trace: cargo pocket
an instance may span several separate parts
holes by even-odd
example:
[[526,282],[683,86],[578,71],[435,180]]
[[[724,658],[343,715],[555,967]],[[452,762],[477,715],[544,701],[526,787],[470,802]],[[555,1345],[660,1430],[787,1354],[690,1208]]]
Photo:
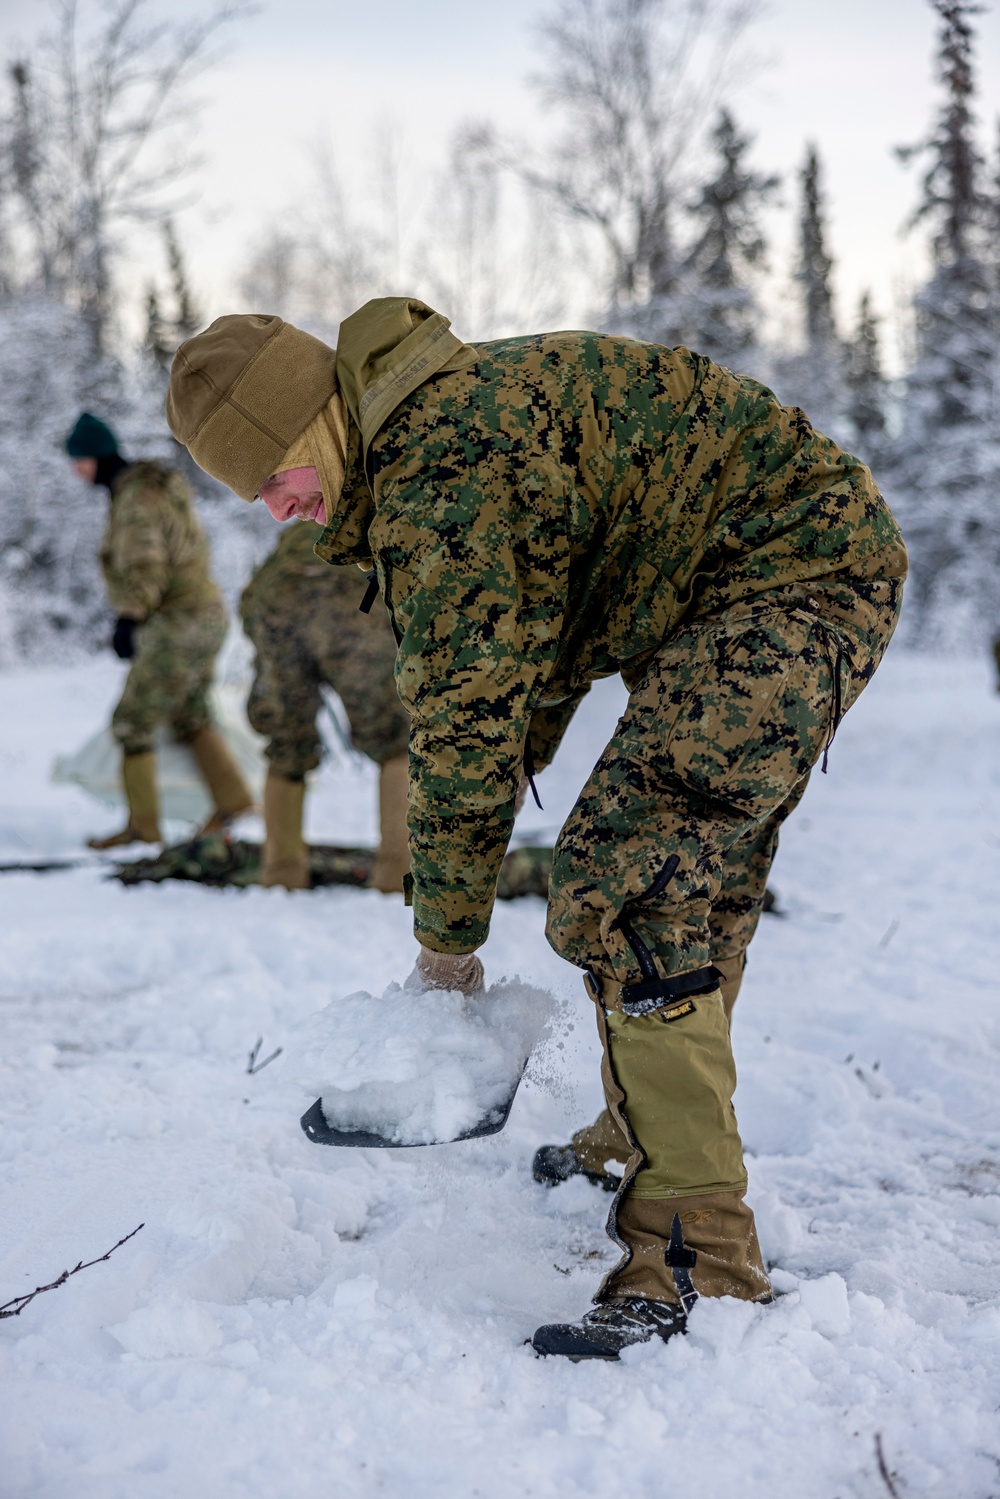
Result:
[[779,804],[820,758],[831,731],[835,695],[830,646],[818,620],[801,610],[770,607],[766,611],[757,609],[685,632],[660,653],[634,697],[628,715],[642,759],[654,758],[661,773],[712,800],[726,802],[757,819]]

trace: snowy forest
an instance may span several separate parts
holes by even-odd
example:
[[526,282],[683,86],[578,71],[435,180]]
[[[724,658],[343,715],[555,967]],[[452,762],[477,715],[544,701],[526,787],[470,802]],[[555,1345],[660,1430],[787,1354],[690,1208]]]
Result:
[[1000,1499],[1000,930],[1000,279],[999,0],[154,0],[0,0],[0,41],[20,36],[0,58],[0,1499],[940,1499]]
[[[938,109],[921,141],[899,143],[900,171],[914,164],[911,234],[926,237],[932,270],[904,310],[907,368],[887,379],[870,295],[845,308],[837,294],[827,226],[838,210],[824,187],[823,140],[804,141],[794,182],[769,172],[727,96],[756,8],[713,0],[589,0],[541,7],[535,81],[555,127],[545,147],[505,137],[486,120],[461,126],[423,218],[403,223],[398,169],[385,143],[374,142],[368,195],[349,192],[331,153],[315,162],[315,192],[305,225],[266,228],[235,273],[237,302],[275,311],[334,341],[339,319],[369,297],[407,290],[446,310],[465,337],[480,339],[562,325],[565,281],[583,279],[591,326],[694,349],[761,380],[869,463],[904,527],[913,562],[902,638],[924,647],[984,646],[1000,622],[1000,522],[997,517],[997,375],[1000,344],[1000,161],[984,150],[976,78],[975,5],[936,0]],[[107,629],[94,554],[101,520],[81,501],[58,450],[75,410],[90,404],[119,426],[127,449],[139,457],[171,452],[161,407],[172,350],[216,310],[200,305],[197,269],[186,262],[183,225],[184,182],[192,163],[189,98],[193,79],[212,67],[218,41],[239,31],[240,11],[224,6],[194,24],[175,23],[150,0],[127,0],[92,15],[83,0],[61,0],[35,46],[5,65],[0,123],[0,467],[0,661],[99,648]],[[211,534],[227,534],[223,580],[231,597],[258,551],[259,522],[195,472]],[[779,191],[794,221],[797,251],[791,286],[776,288],[762,212]],[[163,270],[146,287],[141,308],[127,304],[120,275],[137,228],[160,234]],[[797,336],[776,342],[765,313],[767,294],[796,309]]]

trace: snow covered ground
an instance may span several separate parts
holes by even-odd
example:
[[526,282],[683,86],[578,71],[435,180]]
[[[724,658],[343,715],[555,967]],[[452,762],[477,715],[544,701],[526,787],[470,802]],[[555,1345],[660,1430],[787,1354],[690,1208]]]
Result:
[[[888,1493],[982,1499],[1000,1494],[1000,1004],[1000,708],[985,665],[893,655],[840,731],[830,763],[787,828],[774,879],[787,915],[763,920],[733,1025],[741,1080],[737,1099],[764,1251],[783,1296],[772,1308],[700,1303],[687,1338],[633,1349],[619,1366],[537,1360],[524,1342],[538,1323],[582,1313],[611,1254],[602,1230],[608,1199],[580,1181],[547,1192],[530,1180],[532,1150],[565,1134],[600,1107],[593,1021],[576,976],[546,949],[540,901],[500,905],[485,958],[490,979],[517,972],[565,997],[565,1033],[538,1061],[501,1136],[445,1148],[347,1153],[313,1146],[297,1128],[305,1099],[281,1059],[249,1077],[245,1059],[260,1035],[266,1057],[333,996],[403,978],[415,955],[402,900],[354,890],[221,892],[183,885],[121,889],[93,861],[67,873],[0,876],[0,1302],[103,1252],[142,1221],[146,1227],[113,1256],[0,1324],[0,1497],[103,1499],[523,1496],[734,1494],[771,1499],[868,1499]],[[116,816],[46,778],[51,760],[95,730],[116,693],[119,667],[105,661],[81,669],[0,675],[0,861],[78,853],[83,835],[113,825]],[[603,684],[540,785],[546,812],[525,813],[523,833],[556,828],[619,711],[620,687]],[[344,762],[325,771],[311,805],[313,833],[342,841],[372,835],[373,777]]]

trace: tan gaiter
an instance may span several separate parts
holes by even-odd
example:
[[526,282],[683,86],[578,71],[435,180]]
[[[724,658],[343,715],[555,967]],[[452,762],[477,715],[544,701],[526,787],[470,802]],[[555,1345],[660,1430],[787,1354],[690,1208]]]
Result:
[[[572,1136],[571,1143],[575,1155],[587,1171],[600,1174],[604,1172],[609,1160],[624,1166],[629,1158],[631,1148],[609,1110],[605,1109],[592,1124],[581,1129]],[[739,993],[745,968],[746,952],[742,951],[725,959],[713,958],[712,962],[722,975],[720,986],[723,1004],[729,1023]]]
[[712,1297],[729,1296],[749,1300],[768,1300],[771,1290],[759,1247],[753,1214],[738,1191],[677,1198],[635,1199],[626,1195],[617,1208],[617,1233],[632,1252],[627,1264],[613,1274],[612,1297],[641,1296],[674,1302],[679,1300],[664,1254],[675,1212],[680,1216],[685,1244],[696,1251],[697,1259],[691,1275],[697,1294]]
[[722,995],[718,990],[694,997],[692,1012],[668,1021],[669,1009],[634,1018],[613,1009],[606,1014],[606,1028],[613,1072],[625,1099],[621,1106],[645,1159],[630,1191],[634,1197],[662,1197],[745,1189],[746,1177],[732,1099],[736,1086],[736,1075]]
[[316,469],[323,494],[326,524],[329,525],[342,492],[346,470],[346,457],[348,437],[348,415],[346,405],[338,388],[317,415],[290,446],[275,473],[295,468],[312,467]]
[[720,990],[693,998],[693,1011],[668,1020],[669,1009],[634,1018],[598,1005],[598,1022],[605,1054],[601,1071],[610,1110],[623,1135],[636,1143],[608,1219],[608,1233],[626,1251],[624,1261],[605,1279],[597,1298],[643,1296],[676,1303],[679,1299],[665,1255],[674,1213],[680,1213],[686,1244],[699,1255],[692,1278],[698,1294],[763,1299],[770,1294],[750,1209],[742,1201],[747,1182],[732,1100],[737,1078],[729,1038],[729,1017]]

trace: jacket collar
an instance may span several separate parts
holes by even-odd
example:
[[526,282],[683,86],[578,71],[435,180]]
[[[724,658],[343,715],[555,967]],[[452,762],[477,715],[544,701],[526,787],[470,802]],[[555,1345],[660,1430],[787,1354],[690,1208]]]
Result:
[[396,407],[425,381],[438,373],[465,368],[476,362],[479,353],[451,332],[449,319],[415,298],[383,298],[373,299],[342,323],[337,348],[337,378],[350,412],[361,433],[364,457],[377,433]]

